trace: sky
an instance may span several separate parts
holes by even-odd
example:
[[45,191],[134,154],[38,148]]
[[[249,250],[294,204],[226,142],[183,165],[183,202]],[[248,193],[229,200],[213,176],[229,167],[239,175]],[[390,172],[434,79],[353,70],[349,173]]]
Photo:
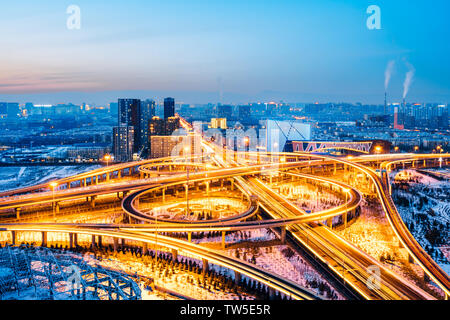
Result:
[[[300,1],[238,0],[215,1],[211,0],[118,1],[88,0],[35,0],[3,1],[0,12],[0,100],[42,103],[72,102],[107,103],[120,97],[161,99],[165,96],[174,96],[178,101],[188,103],[243,103],[257,101],[313,102],[346,102],[383,103],[385,87],[385,70],[392,60],[393,69],[387,92],[389,101],[401,101],[404,89],[403,84],[408,71],[414,70],[406,100],[413,102],[437,102],[448,103],[450,99],[450,66],[449,21],[450,1],[362,0],[304,0]],[[370,15],[366,12],[368,5],[378,5],[381,15],[381,29],[369,30],[365,24]],[[80,7],[80,29],[67,29],[67,9],[71,4]]]

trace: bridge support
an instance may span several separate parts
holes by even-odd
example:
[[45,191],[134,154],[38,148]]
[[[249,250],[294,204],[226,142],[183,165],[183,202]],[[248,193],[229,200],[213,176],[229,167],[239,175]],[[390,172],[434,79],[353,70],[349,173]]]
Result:
[[163,205],[165,203],[165,199],[166,189],[165,186],[162,190],[162,199]]
[[234,271],[234,275],[235,275],[234,279],[236,284],[239,284],[241,281],[241,274],[239,272],[235,271]]
[[192,232],[188,232],[188,242],[192,242]]
[[101,248],[102,246],[102,236],[98,236],[98,247]]
[[142,245],[142,253],[145,255],[148,251],[148,244],[147,242],[143,242]]
[[18,207],[16,208],[15,209],[16,219],[19,220],[20,218],[21,209],[22,208]]
[[47,245],[47,232],[44,231],[40,234],[42,234],[42,241],[41,245],[42,247],[46,247]]
[[73,249],[74,247],[74,235],[73,233],[69,233],[69,249]]
[[226,232],[224,231],[222,231],[222,237],[221,246],[223,250],[226,248]]
[[76,248],[78,245],[78,235],[79,234],[75,233],[73,235],[73,244]]
[[95,235],[92,235],[91,246],[92,248],[96,248],[96,242]]
[[88,202],[90,203],[91,207],[91,208],[95,208],[96,198],[96,196],[90,196],[92,197],[88,198]]
[[409,252],[408,255],[408,262],[410,263],[414,263],[414,260],[411,254]]
[[209,269],[209,265],[208,260],[204,259],[202,259],[202,266],[203,264],[202,274],[203,276],[207,273]]
[[172,249],[171,251],[174,263],[175,262],[176,262],[178,258],[178,251],[176,249]]
[[118,250],[118,245],[119,239],[117,238],[113,238],[113,242],[114,252],[117,252]]
[[344,233],[345,231],[345,230],[347,227],[348,216],[348,212],[346,210],[343,215],[344,229]]
[[332,226],[332,218],[329,218],[327,221],[327,225],[331,230]]
[[286,226],[282,226],[281,228],[281,232],[280,237],[281,243],[285,244],[286,240]]
[[13,246],[15,246],[16,242],[16,240],[17,236],[16,231],[11,231],[11,241]]

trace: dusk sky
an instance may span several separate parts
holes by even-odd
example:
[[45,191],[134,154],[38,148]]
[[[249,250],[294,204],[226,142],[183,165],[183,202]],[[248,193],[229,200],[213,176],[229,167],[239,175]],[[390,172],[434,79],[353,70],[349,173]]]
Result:
[[[449,20],[450,4],[449,0],[417,1],[382,1],[378,0],[330,1],[323,0],[299,1],[233,1],[185,1],[118,1],[82,0],[64,1],[22,0],[3,2],[0,12],[1,45],[0,56],[0,100],[12,100],[23,103],[90,102],[103,103],[116,100],[120,96],[158,99],[169,95],[187,103],[219,102],[219,86],[223,87],[223,103],[238,103],[266,100],[294,102],[335,101],[382,103],[384,98],[384,75],[389,61],[395,61],[388,92],[389,100],[400,101],[406,72],[414,68],[415,74],[407,97],[408,101],[450,103],[450,67]],[[66,25],[67,7],[73,3],[81,8],[81,30],[69,30]],[[370,30],[366,27],[367,7],[374,4],[381,8],[381,30]]]

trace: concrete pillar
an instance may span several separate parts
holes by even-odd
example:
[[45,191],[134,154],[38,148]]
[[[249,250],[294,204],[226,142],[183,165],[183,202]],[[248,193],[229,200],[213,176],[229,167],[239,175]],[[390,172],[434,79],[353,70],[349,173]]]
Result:
[[89,201],[92,208],[95,208],[96,198],[96,196],[91,196]]
[[207,260],[206,259],[202,259],[203,268],[202,273],[203,275],[208,272],[209,266],[209,264]]
[[15,208],[16,218],[17,220],[20,219],[20,215],[21,209],[22,208],[19,207]]
[[14,246],[16,244],[16,240],[17,236],[16,231],[11,231],[12,245]]
[[147,242],[143,242],[142,244],[142,248],[143,254],[147,253],[148,251],[148,244]]
[[283,244],[286,242],[286,226],[282,226],[281,228],[281,232],[280,239]]
[[42,232],[42,241],[41,245],[42,247],[46,247],[47,245],[47,232],[43,231],[45,232]]
[[126,243],[125,239],[123,237],[121,240],[121,246],[124,247],[125,247]]
[[74,242],[73,244],[74,239],[74,235],[73,233],[69,233],[69,248],[72,249],[74,248]]
[[209,195],[209,187],[210,183],[208,180],[206,183],[206,192],[207,198]]
[[92,240],[91,243],[93,249],[94,247],[95,249],[96,245],[95,235],[92,235]]
[[188,242],[192,242],[192,232],[188,232]]
[[117,252],[118,250],[118,238],[113,238],[113,241],[114,245],[113,243],[114,248],[114,252]]
[[221,240],[222,249],[225,249],[226,247],[226,232],[224,231],[222,231],[222,242]]
[[162,190],[162,201],[164,205],[165,202],[165,195],[166,189],[165,186]]
[[78,234],[76,233],[74,233],[73,236],[73,244],[75,247],[78,246],[78,240],[77,242],[78,238]]
[[67,189],[70,189],[71,187],[71,182],[68,182],[67,185]]
[[98,247],[100,247],[101,249],[102,245],[102,236],[98,236]]
[[327,220],[327,224],[329,228],[332,228],[332,218],[330,218]]
[[110,179],[110,174],[108,171],[106,174],[106,181],[109,181]]
[[172,249],[172,251],[173,261],[177,261],[178,257],[178,251],[176,249]]
[[231,179],[231,189],[233,192],[234,188],[234,179]]
[[239,272],[235,271],[234,270],[235,279],[235,283],[238,284],[240,283],[241,279],[241,274]]
[[122,171],[120,170],[118,170],[118,174],[117,175],[118,179],[121,179],[122,177]]
[[348,214],[346,210],[343,215],[344,225],[344,229],[348,228],[347,227],[347,219],[348,221],[347,216]]

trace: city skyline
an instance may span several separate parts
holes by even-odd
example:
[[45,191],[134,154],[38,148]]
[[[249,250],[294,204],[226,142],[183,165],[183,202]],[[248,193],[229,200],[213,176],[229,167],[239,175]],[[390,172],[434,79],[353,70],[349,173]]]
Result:
[[[444,1],[435,1],[432,6],[425,6],[425,1],[416,1],[414,6],[405,1],[378,1],[381,12],[381,30],[369,30],[365,23],[370,15],[365,12],[370,3],[365,1],[347,1],[339,4],[328,1],[309,2],[298,4],[293,1],[285,1],[280,4],[269,1],[240,3],[232,1],[227,4],[192,2],[187,5],[177,1],[144,4],[133,1],[126,4],[78,1],[81,15],[81,28],[77,30],[66,29],[67,3],[54,4],[49,0],[38,3],[28,2],[24,9],[16,4],[7,4],[0,14],[0,27],[5,30],[13,28],[14,33],[4,35],[3,71],[0,77],[0,100],[18,101],[22,102],[44,100],[50,104],[60,101],[107,103],[119,96],[156,97],[174,96],[189,103],[240,103],[263,100],[313,102],[340,101],[370,103],[382,103],[384,95],[385,70],[390,61],[396,61],[387,92],[389,101],[401,101],[405,76],[412,66],[416,71],[406,100],[419,102],[426,101],[448,103],[450,96],[450,66],[448,61],[449,47],[446,41],[449,25],[445,15],[449,5]],[[171,13],[183,9],[184,15],[171,20]]]

